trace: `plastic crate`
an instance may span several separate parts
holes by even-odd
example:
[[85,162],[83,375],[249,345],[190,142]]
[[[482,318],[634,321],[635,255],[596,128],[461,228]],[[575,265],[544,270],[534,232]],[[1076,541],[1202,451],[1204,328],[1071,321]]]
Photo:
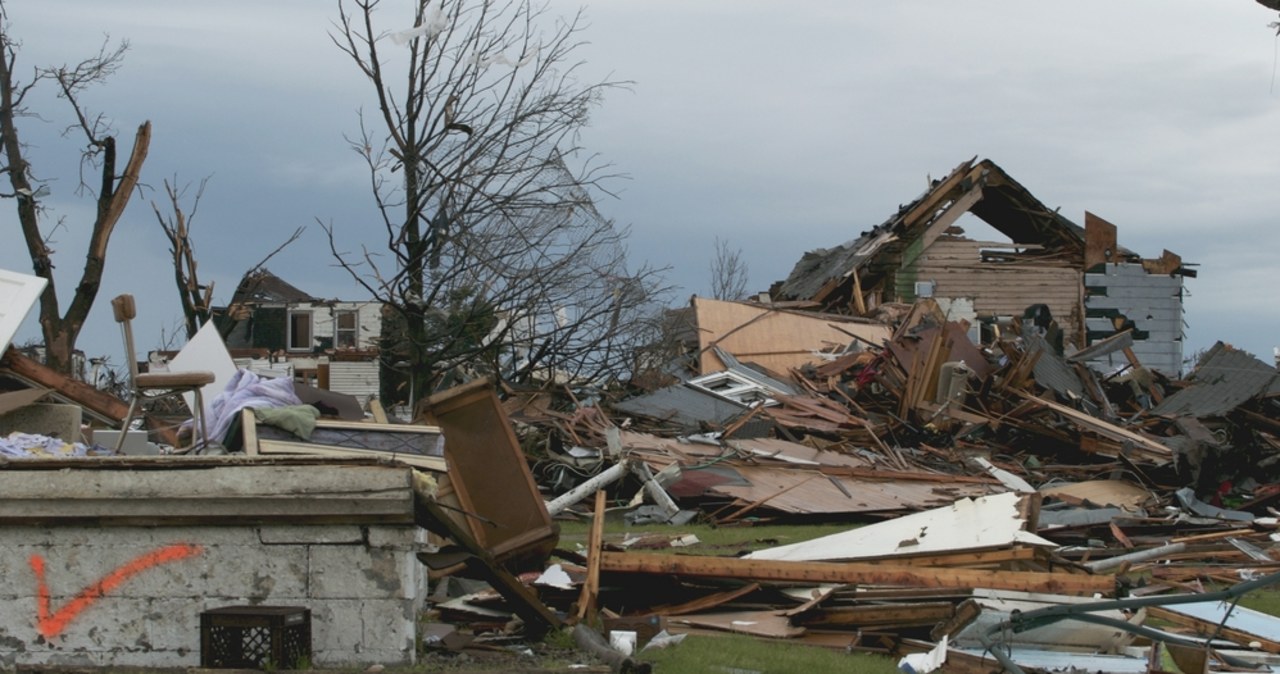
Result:
[[205,668],[268,669],[296,669],[311,666],[311,621],[310,610],[302,607],[280,606],[229,606],[210,610],[201,613],[201,666]]

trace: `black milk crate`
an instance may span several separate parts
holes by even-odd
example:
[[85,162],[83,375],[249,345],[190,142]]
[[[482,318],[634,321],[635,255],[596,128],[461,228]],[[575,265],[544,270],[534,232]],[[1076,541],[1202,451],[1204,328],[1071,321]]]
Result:
[[297,669],[311,665],[311,618],[309,609],[301,607],[279,606],[230,606],[208,610],[201,614],[201,667],[210,668]]

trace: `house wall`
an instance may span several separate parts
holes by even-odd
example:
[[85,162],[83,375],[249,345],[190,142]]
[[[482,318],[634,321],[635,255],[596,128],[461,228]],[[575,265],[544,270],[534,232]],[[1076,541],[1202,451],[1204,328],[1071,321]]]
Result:
[[375,360],[371,361],[342,361],[330,360],[328,365],[329,371],[329,390],[344,393],[355,396],[360,402],[362,406],[367,405],[370,398],[379,395],[379,362]]
[[0,616],[0,667],[194,667],[200,663],[200,613],[217,607],[253,605],[300,606],[312,611],[312,663],[325,666],[414,663],[417,618],[427,591],[426,570],[415,557],[426,541],[425,531],[414,524],[414,475],[410,467],[365,461],[302,458],[247,461],[231,457],[136,457],[125,459],[21,462],[0,472]]
[[915,299],[915,283],[921,280],[934,282],[934,296],[942,298],[971,298],[977,315],[983,318],[1002,316],[1020,317],[1027,308],[1034,304],[1046,304],[1069,340],[1080,334],[1083,323],[1081,313],[1082,274],[1076,269],[1045,264],[997,263],[982,262],[980,254],[982,243],[966,240],[942,238],[930,246],[913,262],[903,267],[896,275],[895,290],[899,301],[910,302]]
[[373,302],[329,302],[327,303],[307,303],[291,304],[287,307],[290,312],[309,311],[312,315],[312,342],[314,348],[333,348],[336,343],[336,314],[341,311],[356,310],[358,329],[356,349],[373,349],[377,348],[381,330],[381,304]]
[[[426,574],[415,556],[421,530],[411,526],[268,525],[260,526],[98,527],[62,526],[48,527],[0,526],[0,603],[0,667],[37,666],[86,667],[194,667],[200,665],[200,613],[216,607],[255,604],[307,607],[311,610],[313,663],[320,665],[413,663],[415,656],[415,619],[426,593]],[[77,606],[77,596],[108,580],[114,572],[123,580],[97,598]]]
[[[1182,276],[1148,274],[1140,264],[1108,264],[1103,271],[1085,274],[1085,307],[1090,340],[1095,341],[1115,333],[1113,319],[1122,316],[1132,320],[1135,326],[1133,351],[1142,364],[1176,378],[1181,372],[1183,352]],[[1093,360],[1094,366],[1105,371],[1128,364],[1123,352]]]

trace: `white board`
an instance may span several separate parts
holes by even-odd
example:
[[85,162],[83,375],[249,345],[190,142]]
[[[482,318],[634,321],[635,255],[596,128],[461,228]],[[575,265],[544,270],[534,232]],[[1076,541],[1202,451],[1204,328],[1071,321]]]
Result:
[[[174,372],[187,371],[209,371],[215,375],[215,381],[202,388],[205,419],[211,419],[211,403],[218,394],[222,393],[238,370],[213,322],[209,320],[169,363],[169,369]],[[194,408],[194,394],[187,393],[184,397],[189,408]]]
[[47,279],[0,269],[0,339],[3,343],[0,354],[6,350],[32,307],[38,299],[47,284]]

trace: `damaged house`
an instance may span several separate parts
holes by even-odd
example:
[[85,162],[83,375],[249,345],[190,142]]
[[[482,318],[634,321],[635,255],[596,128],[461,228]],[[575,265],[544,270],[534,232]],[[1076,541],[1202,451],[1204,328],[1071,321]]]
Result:
[[[1183,364],[1183,278],[1196,274],[1167,249],[1159,259],[1146,259],[1117,245],[1116,226],[1088,212],[1083,229],[1044,204],[991,160],[965,161],[883,223],[844,245],[805,253],[787,278],[772,288],[774,300],[805,300],[819,303],[826,310],[871,317],[890,304],[909,304],[922,297],[933,297],[952,320],[962,320],[991,329],[1008,320],[1028,318],[1049,333],[1050,340],[1077,350],[1128,329],[1133,331],[1132,353],[1145,365],[1176,378]],[[1005,243],[967,239],[956,222],[966,213],[975,216],[1011,240]],[[1092,364],[1104,370],[1125,364],[1111,354]]]
[[269,374],[289,376],[316,387],[356,396],[362,404],[378,394],[380,377],[379,342],[382,331],[382,304],[374,301],[341,301],[316,298],[284,281],[264,268],[245,274],[227,308],[217,311],[220,331],[228,349],[238,365]]

